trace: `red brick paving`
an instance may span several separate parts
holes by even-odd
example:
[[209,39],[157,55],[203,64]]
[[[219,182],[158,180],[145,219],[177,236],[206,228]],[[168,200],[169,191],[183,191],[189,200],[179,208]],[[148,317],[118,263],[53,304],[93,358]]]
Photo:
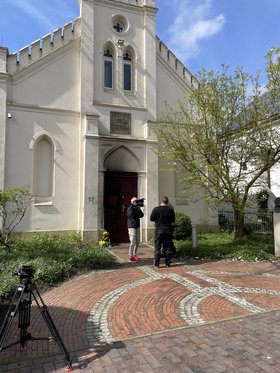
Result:
[[211,322],[220,320],[225,319],[237,317],[251,314],[250,312],[241,308],[218,295],[212,295],[207,298],[200,303],[199,310],[202,315],[203,315],[203,319],[207,322]]
[[[141,279],[147,276],[135,268],[127,268],[126,271],[120,271],[121,276],[116,276],[116,272],[105,272],[98,275],[89,276],[71,280],[45,293],[43,296],[44,303],[48,306],[50,314],[63,340],[67,341],[67,349],[74,350],[88,347],[88,340],[86,334],[85,322],[89,311],[95,302],[110,291],[119,287],[125,284],[132,279],[136,280]],[[0,358],[9,357],[12,353],[19,357],[29,357],[55,353],[59,351],[57,345],[53,345],[40,341],[38,342],[30,342],[28,350],[23,352],[19,351],[17,346],[14,347],[1,353]],[[46,324],[42,322],[42,318],[37,307],[33,301],[30,330],[33,337],[50,335]],[[19,332],[17,326],[17,320],[14,320],[13,327],[10,332],[10,337],[7,343],[14,341],[19,339]]]
[[280,296],[275,295],[263,294],[253,294],[243,293],[241,294],[237,293],[234,295],[240,296],[245,299],[251,303],[255,304],[255,305],[264,309],[268,311],[271,310],[280,308]]
[[176,274],[180,274],[181,276],[194,283],[195,284],[199,285],[199,286],[204,288],[206,287],[210,287],[214,285],[212,283],[202,279],[198,278],[193,275],[187,274],[185,269],[181,275],[178,270],[178,272],[176,272]]
[[[139,267],[144,266],[152,267],[152,250],[147,247],[141,247],[139,251],[141,261],[139,266],[131,267],[120,265],[118,269],[80,277],[67,282],[43,294],[44,301],[49,307],[50,313],[68,349],[75,357],[73,365],[76,371],[87,372],[190,372],[280,372],[280,312],[276,311],[220,322],[224,319],[248,315],[249,311],[243,309],[218,295],[211,295],[200,303],[198,309],[205,322],[220,321],[214,324],[189,328],[187,323],[181,319],[178,305],[183,298],[192,293],[191,289],[165,277],[129,290],[120,297],[111,307],[108,315],[109,329],[114,338],[124,342],[114,342],[110,346],[89,349],[85,323],[90,310],[96,302],[111,291],[127,284],[147,278],[147,274],[141,271]],[[208,288],[214,285],[188,272],[204,270],[209,278],[217,279],[231,285],[274,290],[280,290],[279,277],[265,277],[264,274],[280,276],[280,266],[274,263],[219,262],[192,261],[186,268],[182,263],[176,263],[170,268],[160,268],[159,273],[165,275],[174,273],[203,288]],[[0,354],[0,372],[18,373],[31,372],[43,372],[47,373],[64,371],[65,364],[58,348],[41,341],[29,341],[27,351],[20,352],[18,346],[10,348]],[[252,293],[236,293],[234,294],[265,310],[274,310],[280,307],[280,295]],[[48,330],[34,305],[31,326],[33,336],[49,335]],[[128,247],[112,249],[117,255],[127,262]],[[18,338],[18,329],[14,324],[9,338]],[[77,360],[81,361],[83,355],[85,359],[83,370],[78,368]],[[231,274],[212,274],[207,271],[216,271],[231,272]],[[180,328],[170,332],[173,328]],[[140,337],[146,334],[151,336]]]
[[[151,333],[163,330],[187,325],[180,317],[177,305],[183,297],[191,293],[186,288],[167,279],[163,279],[144,285],[139,289],[137,288],[129,291],[114,304],[110,313],[110,323],[113,330],[113,336],[119,339]],[[129,330],[126,325],[130,326]]]
[[223,281],[233,286],[254,287],[255,287],[272,290],[280,291],[280,283],[279,278],[267,277],[266,277],[259,275],[255,276],[255,275],[246,276],[242,275],[241,276],[227,275],[222,274],[220,275],[213,274],[209,276],[212,277],[221,281]]

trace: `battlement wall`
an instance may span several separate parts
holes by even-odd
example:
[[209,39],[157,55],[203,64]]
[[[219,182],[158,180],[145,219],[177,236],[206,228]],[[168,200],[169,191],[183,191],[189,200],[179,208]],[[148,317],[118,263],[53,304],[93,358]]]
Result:
[[155,4],[155,1],[153,0],[116,0],[119,2],[135,5],[144,6],[153,6],[154,8]]
[[7,64],[7,71],[10,75],[21,70],[34,62],[50,53],[56,49],[66,44],[70,41],[80,36],[81,30],[81,19],[77,18],[74,22],[70,22],[37,40],[25,47],[21,49],[17,52],[8,55]]
[[191,85],[197,83],[196,79],[191,73],[183,64],[173,53],[157,36],[157,52],[172,69],[175,73],[189,85]]

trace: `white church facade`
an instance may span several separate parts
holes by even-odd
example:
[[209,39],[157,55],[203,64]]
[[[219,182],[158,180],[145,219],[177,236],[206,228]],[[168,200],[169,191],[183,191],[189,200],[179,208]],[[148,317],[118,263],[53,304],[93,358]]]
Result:
[[8,48],[0,47],[0,188],[29,185],[35,200],[17,229],[20,232],[37,232],[60,233],[74,231],[81,232],[85,239],[97,239],[102,228],[109,231],[113,242],[127,242],[126,210],[133,195],[145,199],[144,217],[142,221],[142,240],[146,241],[153,233],[153,224],[149,220],[150,212],[159,202],[160,196],[167,195],[177,211],[186,213],[200,230],[217,230],[217,217],[202,198],[199,202],[188,201],[174,171],[165,172],[163,163],[154,150],[160,146],[152,131],[165,107],[165,101],[175,106],[177,100],[187,95],[194,78],[175,56],[156,36],[156,8],[153,0],[78,0],[80,7],[80,17],[36,41],[16,53],[10,54]]

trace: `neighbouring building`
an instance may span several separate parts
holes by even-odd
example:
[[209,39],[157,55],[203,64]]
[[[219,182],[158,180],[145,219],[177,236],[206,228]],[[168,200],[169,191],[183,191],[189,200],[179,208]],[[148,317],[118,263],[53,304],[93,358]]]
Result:
[[179,183],[175,172],[166,172],[162,161],[154,151],[159,145],[153,133],[153,129],[165,107],[165,100],[174,106],[178,100],[187,94],[195,79],[164,43],[157,38],[155,29],[157,9],[154,0],[80,0],[80,15],[75,21],[57,29],[16,53],[9,54],[8,48],[0,47],[0,189],[15,186],[30,185],[34,201],[23,221],[17,228],[18,232],[43,232],[58,233],[78,230],[87,239],[97,239],[101,228],[109,231],[113,242],[127,242],[126,211],[132,196],[145,197],[144,217],[142,221],[142,240],[147,241],[153,232],[153,224],[149,220],[150,211],[159,203],[160,195],[167,195],[177,211],[187,213],[200,230],[215,230],[218,225],[216,214],[209,208],[205,199],[195,202],[186,198],[183,186]]

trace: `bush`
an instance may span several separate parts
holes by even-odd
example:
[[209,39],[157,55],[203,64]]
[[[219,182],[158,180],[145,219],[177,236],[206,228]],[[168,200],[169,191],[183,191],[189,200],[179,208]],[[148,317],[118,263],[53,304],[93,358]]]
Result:
[[0,216],[2,219],[2,228],[0,228],[0,244],[4,246],[8,250],[10,249],[11,241],[11,237],[12,233],[16,227],[21,221],[24,217],[26,211],[32,200],[32,196],[30,192],[28,187],[25,186],[21,187],[7,188],[3,190],[0,189]]
[[55,285],[76,274],[80,271],[88,270],[98,268],[109,268],[116,260],[109,250],[100,248],[98,243],[82,241],[80,235],[72,233],[68,235],[61,236],[42,234],[37,234],[30,238],[22,238],[18,239],[11,244],[10,252],[0,247],[0,297],[4,299],[10,296],[19,282],[18,276],[13,276],[13,272],[25,265],[32,265],[35,270],[35,280],[37,285],[42,288]]
[[179,212],[175,213],[175,226],[173,234],[173,238],[176,240],[185,240],[189,237],[191,237],[192,231],[192,226],[190,218],[185,214],[183,213],[177,213]]

